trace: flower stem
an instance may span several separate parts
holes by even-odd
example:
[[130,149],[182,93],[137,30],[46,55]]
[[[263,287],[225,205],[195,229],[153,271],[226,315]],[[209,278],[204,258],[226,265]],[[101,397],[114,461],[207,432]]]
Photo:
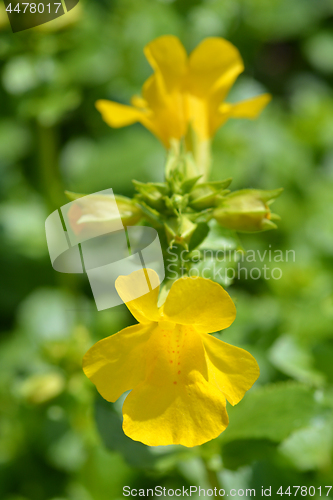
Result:
[[[205,470],[206,468],[207,477],[211,487],[214,491],[215,487],[217,492],[221,489],[221,486],[218,478],[217,471],[209,467],[209,464],[204,459]],[[217,496],[219,495],[214,495]]]
[[58,169],[58,162],[57,139],[55,127],[47,127],[37,123],[38,133],[39,167],[41,188],[48,204],[49,208],[53,210],[59,208],[59,206],[65,203],[66,199],[62,185]]

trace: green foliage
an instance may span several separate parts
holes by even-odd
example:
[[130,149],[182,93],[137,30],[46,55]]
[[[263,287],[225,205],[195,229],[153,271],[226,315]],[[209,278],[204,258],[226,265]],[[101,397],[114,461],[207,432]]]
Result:
[[129,464],[135,467],[146,469],[151,469],[155,461],[155,458],[148,447],[139,442],[136,442],[126,436],[122,429],[122,417],[117,413],[112,404],[107,402],[100,397],[96,400],[96,423],[104,444],[110,450],[119,452]]
[[230,423],[227,429],[222,436],[222,441],[229,441],[241,439],[268,439],[272,441],[279,442],[286,438],[294,431],[305,426],[315,417],[320,413],[321,405],[315,400],[314,391],[306,386],[286,382],[274,385],[266,386],[256,390],[252,390],[249,394],[244,397],[243,403],[229,410],[230,419]]
[[332,453],[332,419],[317,419],[309,426],[296,431],[280,445],[279,451],[296,469],[304,471],[328,468],[330,465]]

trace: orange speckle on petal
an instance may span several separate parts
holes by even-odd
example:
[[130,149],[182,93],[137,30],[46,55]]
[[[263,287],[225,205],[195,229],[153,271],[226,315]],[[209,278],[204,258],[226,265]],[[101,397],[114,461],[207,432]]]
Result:
[[178,375],[182,372],[179,370],[178,373]]
[[175,381],[172,383],[177,384],[177,382]]

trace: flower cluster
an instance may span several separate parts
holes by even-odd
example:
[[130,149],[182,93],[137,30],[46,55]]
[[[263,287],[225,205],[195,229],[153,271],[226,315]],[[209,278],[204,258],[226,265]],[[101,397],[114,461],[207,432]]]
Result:
[[[218,436],[228,425],[226,401],[236,405],[259,376],[259,368],[254,358],[244,350],[225,343],[210,335],[230,326],[235,319],[236,309],[229,295],[220,285],[208,279],[184,277],[176,279],[167,275],[160,294],[158,278],[153,270],[145,269],[118,278],[116,282],[117,291],[139,323],[100,341],[89,350],[84,358],[83,369],[105,399],[114,402],[126,391],[130,391],[123,405],[123,428],[128,437],[152,446],[178,444],[190,447],[201,444]],[[145,183],[134,181],[136,193],[133,199],[116,196],[117,210],[124,225],[145,224],[153,226],[159,233],[164,253],[174,246],[177,256],[187,251],[190,258],[194,249],[200,250],[209,234],[214,240],[214,227],[219,226],[223,232],[218,241],[225,241],[223,230],[229,239],[236,232],[255,232],[276,228],[274,221],[279,217],[270,212],[270,204],[281,194],[281,189],[268,191],[249,189],[231,192],[228,188],[232,179],[207,181],[210,159],[210,140],[218,128],[230,118],[256,118],[272,97],[267,93],[235,104],[224,102],[231,87],[244,68],[239,52],[230,42],[220,38],[207,38],[188,56],[179,40],[173,36],[163,36],[147,44],[145,54],[154,71],[143,86],[142,95],[132,97],[132,107],[105,100],[98,101],[96,105],[104,120],[113,128],[140,122],[162,141],[168,152],[164,183]],[[115,214],[114,200],[100,195],[85,198],[70,192],[69,197],[76,200],[68,216],[74,233],[85,231],[92,236],[101,226],[112,231]],[[147,279],[150,290],[147,294]]]

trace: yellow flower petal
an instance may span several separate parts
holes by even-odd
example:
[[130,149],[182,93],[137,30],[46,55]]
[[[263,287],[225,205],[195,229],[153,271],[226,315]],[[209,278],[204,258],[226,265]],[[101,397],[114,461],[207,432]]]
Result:
[[160,139],[167,148],[170,147],[170,139],[179,139],[185,134],[187,125],[185,119],[184,102],[180,92],[168,93],[162,84],[155,73],[146,81],[143,87],[142,92],[143,99],[146,101],[149,108],[152,112],[150,118],[155,135]]
[[101,114],[104,121],[110,126],[114,128],[119,128],[139,122],[154,134],[156,135],[156,131],[153,124],[150,119],[148,111],[106,100],[98,100],[95,104],[96,108]]
[[161,82],[166,91],[170,93],[181,86],[183,76],[185,75],[187,62],[187,54],[183,46],[178,38],[172,35],[165,35],[154,40],[145,47],[144,52],[147,59],[156,73],[161,78]]
[[143,113],[139,110],[133,107],[106,100],[98,100],[96,103],[96,108],[102,115],[103,120],[110,126],[116,128],[122,127],[128,125],[141,121]]
[[198,137],[202,141],[207,141],[212,136],[211,129],[212,129],[211,122],[211,115],[207,99],[199,98],[193,95],[189,94],[187,97],[187,108],[188,120],[191,124],[192,129],[194,130]]
[[139,95],[133,95],[131,98],[131,105],[135,107],[143,110],[147,108],[148,106],[148,104],[146,100],[144,99]]
[[114,402],[125,392],[136,386],[145,378],[146,368],[146,346],[154,327],[151,325],[135,325],[124,329],[116,334],[106,338],[96,343],[85,355],[83,359],[83,370],[87,377],[96,385],[97,389],[104,399]]
[[[259,374],[259,368],[253,357],[245,351],[224,343],[205,333],[225,328],[231,324],[236,312],[232,300],[220,285],[202,278],[182,278],[174,283],[163,307],[157,310],[158,276],[154,271],[145,269],[118,278],[116,285],[121,296],[127,303],[131,311],[143,324],[133,326],[99,342],[88,351],[84,358],[83,365],[84,372],[93,382],[102,396],[109,401],[115,401],[122,393],[131,390],[123,406],[123,430],[130,438],[152,446],[174,444],[179,444],[190,447],[202,444],[218,436],[228,426],[228,416],[226,410],[226,399],[235,405],[256,380]],[[142,294],[148,286],[153,290],[146,294]]]
[[123,413],[124,417],[123,426],[124,432],[131,438],[152,446],[174,444],[181,444],[189,447],[201,444],[218,436],[228,426],[228,418],[225,407],[226,402],[222,393],[212,384],[207,381],[207,369],[201,337],[192,327],[178,326],[168,329],[159,327],[154,330],[147,345],[147,370],[146,379],[127,396],[123,406]]
[[232,104],[228,103],[224,103],[220,106],[219,111],[222,115],[228,115],[228,117],[253,119],[257,118],[262,111],[271,100],[271,95],[266,93],[250,99],[242,101],[238,103]]
[[209,93],[220,91],[218,98],[221,101],[237,77],[244,69],[242,59],[238,50],[233,44],[222,38],[212,37],[202,41],[191,54],[189,60],[189,80],[188,84],[191,92],[197,96],[206,99]]
[[189,447],[197,446],[217,437],[224,431],[228,424],[228,417],[225,407],[225,400],[220,391],[210,384],[199,374],[194,374],[190,385],[180,389],[174,388],[167,393],[157,392],[154,386],[143,383],[129,394],[125,401],[123,408],[124,419],[123,428],[125,434],[135,441],[139,441],[150,446],[177,444]]
[[145,324],[154,321],[159,321],[160,317],[160,314],[157,307],[157,303],[159,291],[159,283],[160,283],[157,273],[150,269],[142,269],[134,272],[127,276],[119,276],[116,281],[115,284],[116,289],[121,298],[126,304],[128,308],[136,319],[141,323]]
[[214,135],[215,131],[219,128],[221,119],[218,109],[237,77],[244,69],[243,63],[238,50],[231,43],[224,39],[220,38],[207,38],[190,54],[189,64],[188,89],[189,89],[188,104],[188,115],[193,128],[201,140],[206,140]]
[[173,139],[179,139],[185,135],[187,126],[185,115],[185,105],[183,95],[183,80],[187,70],[187,55],[183,46],[177,37],[170,35],[165,35],[154,40],[145,47],[144,52],[148,60],[155,72],[145,83],[142,90],[143,97],[147,102],[149,107],[153,112],[152,120],[157,135],[166,147],[170,147],[170,141]]
[[206,358],[208,367],[209,381],[215,385],[224,395],[229,402],[233,405],[237,404],[243,397],[246,391],[250,389],[259,376],[260,372],[258,364],[251,354],[244,350],[221,341],[210,335],[204,334],[202,337],[204,346],[206,353]]
[[240,54],[236,47],[225,39],[216,37],[204,39],[188,58],[185,49],[177,37],[169,35],[157,38],[147,45],[143,50],[155,73],[145,82],[142,91],[142,98],[135,96],[132,100],[133,108],[108,101],[97,101],[97,107],[101,112],[104,120],[112,127],[120,127],[137,122],[141,123],[157,137],[161,140],[165,147],[169,148],[174,139],[179,141],[185,136],[190,124],[200,141],[207,141],[213,136],[217,129],[231,117],[255,118],[270,99],[263,96],[234,105],[222,104],[235,80],[244,68]]
[[181,278],[174,283],[171,288],[169,294],[163,307],[163,314],[173,322],[185,325],[193,325],[198,332],[207,333],[212,333],[226,328],[231,325],[235,318],[236,314],[236,309],[232,300],[226,291],[218,284],[210,280],[202,278]]

